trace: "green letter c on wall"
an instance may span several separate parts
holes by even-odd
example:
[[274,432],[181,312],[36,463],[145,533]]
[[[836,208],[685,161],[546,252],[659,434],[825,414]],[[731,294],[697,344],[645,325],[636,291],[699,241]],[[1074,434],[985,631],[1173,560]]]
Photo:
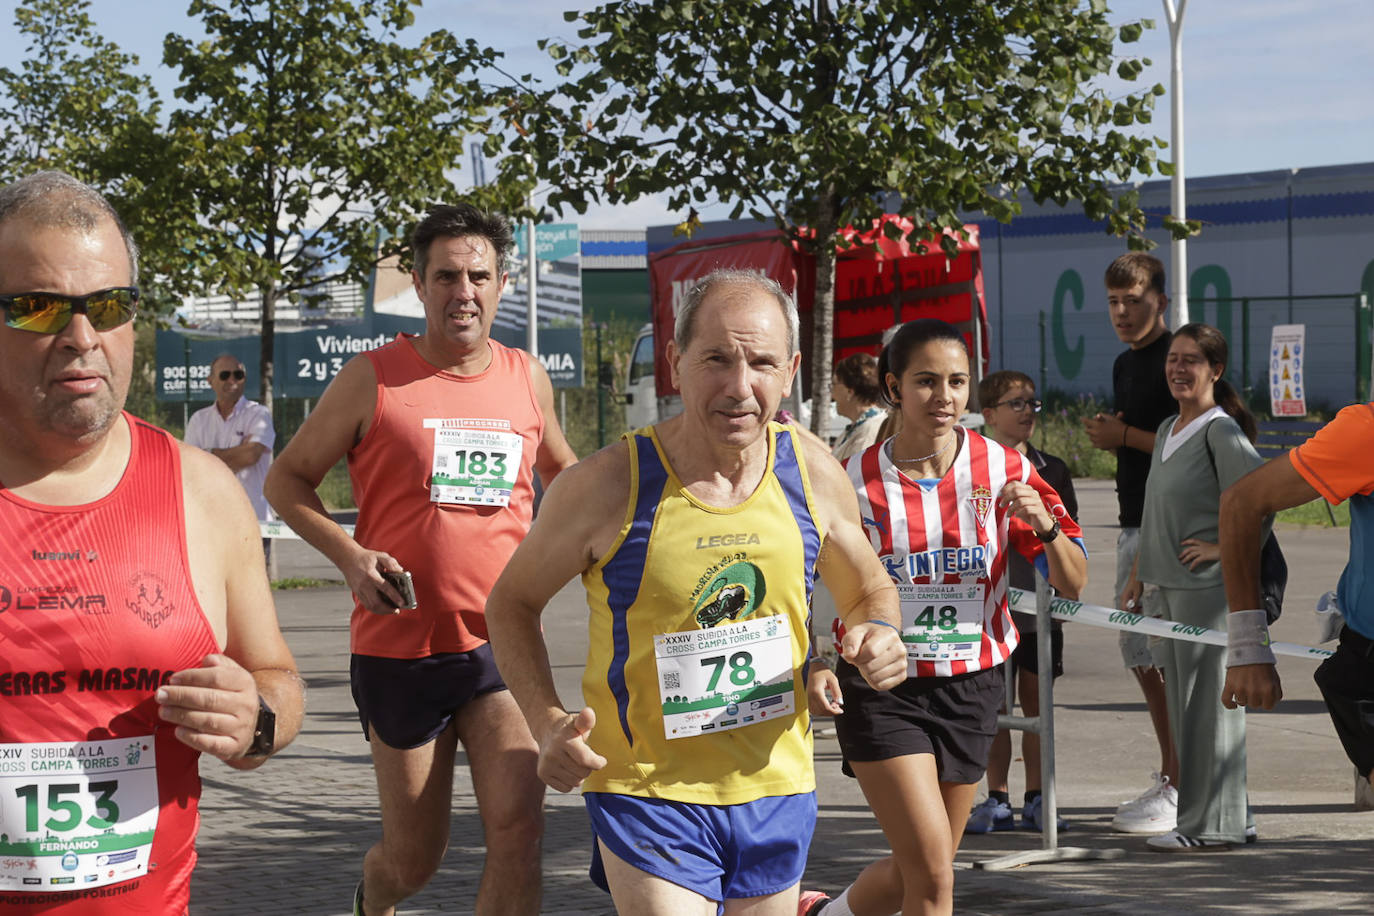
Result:
[[1085,348],[1083,336],[1079,335],[1074,346],[1070,346],[1065,338],[1064,317],[1064,301],[1066,296],[1072,297],[1074,311],[1082,311],[1084,299],[1084,287],[1080,275],[1074,270],[1070,269],[1061,274],[1053,297],[1052,326],[1053,356],[1060,376],[1066,380],[1078,377],[1083,364]]

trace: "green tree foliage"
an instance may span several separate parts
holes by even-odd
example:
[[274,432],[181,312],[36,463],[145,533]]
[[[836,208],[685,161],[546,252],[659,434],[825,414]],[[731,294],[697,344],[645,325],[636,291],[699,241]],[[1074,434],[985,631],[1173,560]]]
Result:
[[180,257],[174,269],[183,288],[257,294],[262,306],[262,391],[273,389],[272,345],[277,303],[330,281],[364,281],[377,260],[402,249],[407,231],[428,204],[456,196],[451,176],[463,158],[465,139],[486,134],[485,110],[494,97],[470,74],[494,61],[497,53],[440,30],[407,44],[400,34],[413,23],[416,0],[191,0],[190,14],[201,18],[208,39],[197,43],[171,34],[165,42],[164,62],[181,73],[176,96],[184,104],[170,115],[169,142],[176,166],[165,178],[167,224]]
[[[160,102],[148,76],[137,72],[138,56],[125,53],[97,32],[86,0],[27,0],[15,9],[14,29],[28,39],[23,57],[15,66],[0,67],[0,185],[43,169],[60,169],[96,187],[109,197],[143,248],[145,264],[162,261],[155,243],[163,223],[156,204],[158,191],[151,183],[163,170],[165,149],[159,126]],[[146,321],[171,310],[173,300],[158,283],[156,270],[143,270],[140,283],[144,293],[140,310]]]
[[1110,232],[1140,236],[1145,221],[1132,191],[1114,198],[1107,181],[1155,170],[1154,142],[1128,130],[1149,120],[1160,86],[1112,99],[1099,86],[1106,73],[1133,80],[1143,66],[1139,59],[1114,60],[1114,43],[1135,41],[1148,22],[1112,28],[1104,0],[879,0],[875,2],[768,0],[614,2],[565,17],[579,23],[581,44],[545,43],[566,81],[546,93],[527,92],[508,114],[522,132],[513,148],[532,150],[553,190],[548,202],[581,210],[593,199],[616,203],[666,191],[690,230],[699,204],[733,202],[732,215],[771,220],[817,255],[811,388],[818,404],[829,401],[834,292],[834,252],[843,226],[867,226],[892,198],[921,231],[960,227],[959,211],[982,212],[1005,222],[1018,212],[1022,192],[1039,202],[1081,202],[1089,218],[1105,220]]
[[29,41],[18,67],[0,66],[0,183],[7,183],[39,169],[62,169],[118,197],[136,196],[141,187],[129,179],[131,161],[156,131],[159,103],[147,75],[137,74],[138,57],[123,52],[96,32],[87,0],[28,0],[15,9],[14,28]]

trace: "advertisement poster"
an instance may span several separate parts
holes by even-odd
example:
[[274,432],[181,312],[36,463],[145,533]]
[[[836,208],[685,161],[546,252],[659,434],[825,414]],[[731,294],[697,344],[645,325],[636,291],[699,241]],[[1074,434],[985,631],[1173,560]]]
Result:
[[1307,413],[1303,375],[1305,340],[1305,325],[1301,324],[1274,325],[1271,336],[1269,370],[1269,385],[1271,400],[1271,416],[1276,417],[1303,417]]

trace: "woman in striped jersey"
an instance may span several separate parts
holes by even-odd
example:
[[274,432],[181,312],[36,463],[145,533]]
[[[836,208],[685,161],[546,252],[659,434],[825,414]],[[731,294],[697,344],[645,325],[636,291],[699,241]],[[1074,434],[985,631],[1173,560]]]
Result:
[[889,692],[873,691],[843,659],[835,673],[815,665],[808,686],[813,713],[834,715],[847,773],[857,776],[894,853],[870,866],[834,901],[808,894],[802,913],[831,916],[952,912],[953,861],[996,730],[996,717],[1004,695],[1003,668],[1018,640],[1007,606],[1007,550],[1015,549],[1032,562],[1061,594],[1076,598],[1087,577],[1081,533],[1053,489],[1039,478],[1025,456],[959,426],[970,395],[969,357],[961,332],[945,322],[925,319],[903,324],[878,361],[884,397],[901,411],[901,432],[846,462],[870,539],[902,596],[902,638],[908,650],[908,681]]

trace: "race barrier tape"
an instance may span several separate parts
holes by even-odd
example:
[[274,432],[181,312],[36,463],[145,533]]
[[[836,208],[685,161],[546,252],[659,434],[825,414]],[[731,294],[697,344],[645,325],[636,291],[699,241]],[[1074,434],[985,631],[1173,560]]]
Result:
[[[269,522],[260,522],[260,536],[265,539],[292,539],[301,540],[300,536],[282,521],[273,521]],[[354,532],[354,525],[340,525],[343,530],[351,536]]]
[[[1163,620],[1115,609],[1092,605],[1059,597],[1051,598],[1050,613],[1055,619],[1087,623],[1093,626],[1141,632],[1162,637],[1210,644],[1225,647],[1228,638],[1224,631]],[[1272,642],[1270,647],[1275,654],[1318,660],[1333,656],[1333,651],[1291,643]],[[1012,609],[1034,614],[1035,592],[1008,588],[1008,604]]]
[[[1092,605],[1060,597],[1051,599],[1050,615],[1060,620],[1080,622],[1099,627],[1142,632],[1163,637],[1210,644],[1225,647],[1227,643],[1226,633],[1219,630],[1173,622],[1115,609]],[[1333,651],[1293,643],[1273,642],[1270,647],[1275,654],[1318,660],[1330,657]],[[1034,613],[1035,592],[1008,587],[1008,604],[1011,609]],[[261,537],[267,539],[301,539],[284,521],[260,522]],[[352,536],[355,526],[341,525],[344,531]]]

